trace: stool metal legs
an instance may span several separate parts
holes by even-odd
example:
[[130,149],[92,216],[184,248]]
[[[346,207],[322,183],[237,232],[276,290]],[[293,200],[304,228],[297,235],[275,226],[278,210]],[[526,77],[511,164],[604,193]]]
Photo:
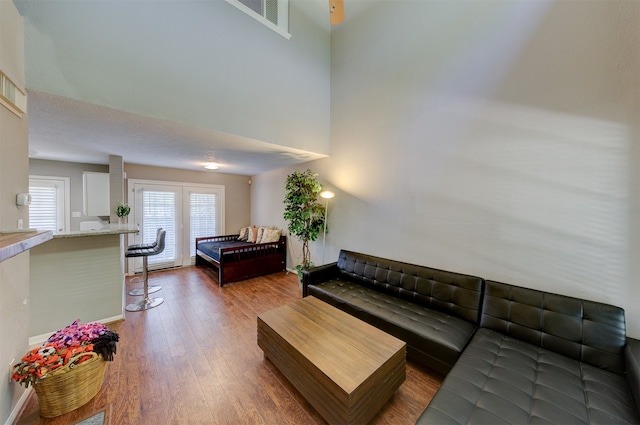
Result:
[[[128,294],[132,296],[137,296],[144,295],[145,291],[145,287],[140,287],[142,288],[137,288],[130,291],[129,292]],[[147,292],[148,294],[157,292],[158,291],[162,289],[162,287],[158,285],[150,285],[152,286],[148,286]]]
[[147,262],[148,257],[144,255],[143,260],[143,288],[141,288],[143,291],[142,295],[144,296],[142,300],[136,303],[128,304],[125,309],[128,311],[142,311],[150,309],[158,306],[163,303],[164,299],[162,298],[149,298],[148,273],[147,265],[148,261]]
[[[145,289],[144,286],[132,290],[127,293],[132,296],[137,296],[144,295],[144,293]],[[148,293],[149,294],[154,293],[162,289],[162,287],[158,285],[150,285],[152,286],[148,286],[147,294]],[[141,278],[135,277],[130,280],[131,283],[143,283],[145,279],[144,276],[144,272],[143,270],[143,275]]]

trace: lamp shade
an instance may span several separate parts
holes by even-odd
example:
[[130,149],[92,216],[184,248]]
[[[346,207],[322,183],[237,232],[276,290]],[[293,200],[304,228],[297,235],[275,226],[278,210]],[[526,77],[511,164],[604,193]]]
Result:
[[330,199],[334,197],[335,197],[335,193],[330,191],[324,191],[320,193],[321,198]]

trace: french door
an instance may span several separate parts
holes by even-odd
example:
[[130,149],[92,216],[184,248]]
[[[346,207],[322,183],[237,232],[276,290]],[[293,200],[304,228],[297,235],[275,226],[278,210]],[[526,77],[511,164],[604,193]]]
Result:
[[[189,265],[195,262],[195,237],[218,235],[224,230],[224,186],[186,184],[180,183],[129,180],[129,200],[133,196],[132,215],[140,230],[138,234],[130,235],[129,244],[148,243],[155,241],[158,227],[162,227],[166,232],[164,251],[160,254],[148,257],[148,266],[150,270]],[[134,258],[129,261],[129,272],[139,272],[142,267],[142,258]]]

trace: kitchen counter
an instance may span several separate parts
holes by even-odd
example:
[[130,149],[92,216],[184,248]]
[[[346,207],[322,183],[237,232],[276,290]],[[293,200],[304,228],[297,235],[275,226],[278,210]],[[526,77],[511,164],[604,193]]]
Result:
[[15,232],[4,232],[0,233],[0,261],[3,261],[21,253],[49,240],[52,238],[52,231],[24,231],[26,232],[17,231]]
[[133,224],[111,224],[99,229],[83,230],[73,231],[55,234],[53,235],[53,239],[96,236],[115,235],[133,233],[138,233],[139,231],[138,227]]
[[124,281],[124,252],[126,248],[126,234],[139,232],[135,225],[122,225],[114,224],[99,229],[76,231],[53,235],[51,240],[35,247],[30,250],[30,292],[31,298],[29,332],[29,345],[41,344],[54,332],[70,324],[78,318],[82,323],[97,322],[108,323],[124,319],[125,294]]

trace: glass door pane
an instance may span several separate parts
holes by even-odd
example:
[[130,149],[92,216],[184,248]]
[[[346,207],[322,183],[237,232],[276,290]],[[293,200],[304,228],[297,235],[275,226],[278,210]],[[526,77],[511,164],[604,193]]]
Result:
[[[150,243],[156,240],[158,228],[162,228],[166,231],[164,251],[160,254],[148,257],[149,270],[173,267],[182,265],[182,254],[181,231],[182,215],[181,200],[182,192],[180,187],[146,184],[134,184],[135,200],[134,207],[136,222],[139,226],[140,232],[136,237],[134,243]],[[142,260],[138,257],[135,261],[135,271],[140,271],[142,266]]]
[[198,237],[213,236],[217,236],[216,217],[216,203],[217,195],[213,193],[200,193],[190,192],[189,197],[190,235],[189,243],[190,249],[190,257],[195,258],[195,239]]
[[148,190],[143,192],[143,207],[142,232],[145,243],[153,242],[156,237],[158,228],[163,228],[166,232],[165,247],[163,252],[148,258],[149,265],[156,265],[160,263],[170,265],[175,262],[176,256],[176,193],[170,192],[150,191]]

